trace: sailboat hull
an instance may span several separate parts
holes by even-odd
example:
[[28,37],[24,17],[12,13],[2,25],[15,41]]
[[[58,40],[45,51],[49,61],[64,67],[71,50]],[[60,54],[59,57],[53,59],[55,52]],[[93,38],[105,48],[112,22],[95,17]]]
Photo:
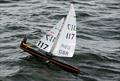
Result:
[[79,74],[80,72],[81,71],[77,68],[70,65],[64,63],[53,58],[50,59],[49,57],[44,54],[41,53],[33,49],[27,42],[27,38],[24,38],[21,43],[20,46],[21,49],[30,54],[34,56],[39,58],[40,60],[47,61],[49,60],[49,62],[60,67],[60,68],[64,70],[72,73]]

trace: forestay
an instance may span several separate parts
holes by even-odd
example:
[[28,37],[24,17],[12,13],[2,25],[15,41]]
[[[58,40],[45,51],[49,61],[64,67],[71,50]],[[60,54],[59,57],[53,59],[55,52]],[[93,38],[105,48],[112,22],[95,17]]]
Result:
[[52,29],[48,32],[47,33],[47,34],[42,37],[37,43],[36,46],[41,49],[45,51],[46,52],[50,52],[54,44],[56,39],[63,24],[64,20],[64,18],[63,18],[52,28],[54,29]]
[[61,57],[72,57],[74,53],[76,42],[76,18],[75,11],[73,5],[74,4],[71,4],[69,13],[68,14],[65,21],[61,31],[59,37],[57,41],[56,46],[52,52],[53,55]]

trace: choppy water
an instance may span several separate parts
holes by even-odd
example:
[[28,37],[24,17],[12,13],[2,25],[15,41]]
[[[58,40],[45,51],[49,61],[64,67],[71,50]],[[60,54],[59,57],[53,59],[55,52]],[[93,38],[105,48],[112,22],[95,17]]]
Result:
[[29,35],[29,41],[33,44],[48,30],[52,28],[58,21],[68,13],[70,2],[69,0],[0,0],[0,81],[120,81],[120,0],[76,0],[72,1],[74,4],[77,16],[77,44],[75,54],[73,58],[72,59],[68,59],[67,62],[79,67],[81,71],[81,73],[77,76],[62,70],[56,70],[52,68],[50,68],[45,64],[26,53],[22,51],[19,47],[20,42],[26,33],[27,34]]

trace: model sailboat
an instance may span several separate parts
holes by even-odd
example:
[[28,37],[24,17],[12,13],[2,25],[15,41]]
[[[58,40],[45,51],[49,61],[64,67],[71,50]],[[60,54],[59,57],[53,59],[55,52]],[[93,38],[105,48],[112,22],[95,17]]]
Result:
[[[46,33],[47,34],[43,36],[36,44],[37,47],[45,52],[46,52],[52,56],[63,57],[73,57],[76,43],[76,18],[75,11],[73,5],[74,4],[71,4],[69,12],[65,20],[63,17],[50,31]],[[20,46],[23,50],[35,56],[39,57],[39,58],[44,60],[45,61],[49,60],[52,63],[56,65],[57,65],[63,69],[73,73],[78,73],[80,72],[79,69],[67,64],[66,64],[54,59],[54,58],[49,59],[49,57],[47,55],[39,53],[39,52],[33,49],[26,43],[27,38],[24,38]]]

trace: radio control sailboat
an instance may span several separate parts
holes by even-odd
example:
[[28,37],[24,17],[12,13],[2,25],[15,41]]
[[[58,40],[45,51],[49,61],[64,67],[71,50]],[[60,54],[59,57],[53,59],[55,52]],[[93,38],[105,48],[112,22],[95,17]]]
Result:
[[50,59],[49,56],[64,57],[73,57],[75,49],[76,43],[76,16],[75,11],[72,3],[70,6],[70,8],[69,12],[66,18],[62,18],[56,25],[41,38],[35,45],[41,50],[47,53],[48,55],[49,53],[48,57],[46,54],[43,54],[35,50],[30,46],[29,45],[26,41],[27,41],[27,40],[26,36],[21,43],[20,47],[25,51],[33,55],[34,56],[36,56],[45,61],[48,61],[60,67],[64,70],[74,73],[78,73],[77,74],[81,71],[79,69],[70,65],[66,64],[51,57]]

